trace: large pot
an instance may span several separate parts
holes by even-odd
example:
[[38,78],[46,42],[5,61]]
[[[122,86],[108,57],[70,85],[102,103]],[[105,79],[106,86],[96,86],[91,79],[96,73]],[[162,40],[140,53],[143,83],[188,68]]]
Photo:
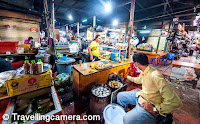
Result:
[[[92,114],[100,115],[104,114],[103,113],[104,108],[108,105],[110,100],[111,90],[110,88],[102,84],[97,84],[93,86],[91,90],[90,103],[90,110]],[[105,91],[106,92],[105,95],[98,95],[98,92],[103,92]],[[100,90],[103,89],[102,91]]]

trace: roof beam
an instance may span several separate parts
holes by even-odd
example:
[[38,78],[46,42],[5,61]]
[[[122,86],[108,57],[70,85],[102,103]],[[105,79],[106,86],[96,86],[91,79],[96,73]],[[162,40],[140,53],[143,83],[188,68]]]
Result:
[[150,9],[156,8],[162,6],[163,6],[168,3],[163,3],[159,4],[146,8],[134,11],[137,12],[138,12]]
[[[61,4],[65,1],[63,0],[59,3],[58,7],[57,7],[55,12],[57,12],[60,7],[60,3]],[[55,3],[54,2],[54,4],[55,4]]]
[[[91,13],[87,11],[77,8],[74,8],[73,6],[73,8],[69,6],[61,5],[60,6],[60,7],[67,8],[69,8],[73,10],[78,11],[89,14],[90,16],[91,14]],[[55,2],[55,4],[56,4],[56,3]],[[58,4],[57,3],[57,5],[58,5]],[[56,13],[57,13],[57,12],[56,11]]]
[[68,10],[70,9],[76,5],[79,1],[80,0],[75,1],[72,5],[71,8],[69,8],[66,12],[70,11]]
[[137,1],[135,1],[136,3],[140,8],[144,9],[144,7]]
[[170,9],[171,13],[173,13],[173,9],[172,9],[171,5],[170,5],[168,0],[166,0],[166,2]]
[[165,18],[171,15],[178,16],[179,13],[179,15],[188,11],[189,11],[193,10],[193,6],[192,8],[186,10],[175,12],[170,14],[162,15],[154,17],[148,17],[134,21],[136,22],[145,21],[149,20],[156,19],[160,18],[165,17]]

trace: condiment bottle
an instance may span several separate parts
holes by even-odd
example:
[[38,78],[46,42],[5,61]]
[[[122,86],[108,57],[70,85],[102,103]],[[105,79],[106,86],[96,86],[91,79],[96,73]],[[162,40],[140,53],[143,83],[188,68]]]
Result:
[[35,60],[32,60],[31,63],[31,74],[37,74],[38,70],[37,65],[35,62]]
[[40,60],[42,59],[38,59],[37,65],[38,71],[38,73],[42,73],[43,71],[43,62]]
[[29,60],[25,60],[24,63],[24,74],[30,74],[30,65]]

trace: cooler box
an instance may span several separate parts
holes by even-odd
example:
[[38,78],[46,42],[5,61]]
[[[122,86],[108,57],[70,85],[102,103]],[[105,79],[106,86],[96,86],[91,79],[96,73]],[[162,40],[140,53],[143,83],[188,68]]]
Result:
[[[51,103],[52,103],[51,109],[46,113],[42,114],[40,114],[45,116],[48,115],[61,115],[62,108],[60,103],[59,100],[57,93],[54,86],[50,86],[52,87],[49,87],[35,91],[25,94],[17,96],[14,100],[13,98],[7,109],[6,114],[8,114],[10,118],[7,120],[3,120],[2,124],[11,124],[13,121],[13,115],[11,118],[12,113],[17,113],[20,115],[23,115],[19,113],[23,113],[24,116],[24,110],[28,109],[28,107],[26,104],[28,103],[29,105],[30,103],[25,101],[34,99],[37,101],[39,101],[39,99],[38,98],[45,95],[51,94],[50,96],[46,96],[45,99],[48,98],[50,98],[50,101],[45,103],[43,99],[43,104],[40,105],[42,106],[50,102]],[[23,124],[32,124],[49,123],[44,120],[43,121],[37,120],[28,120]],[[20,108],[19,107],[17,108],[17,104],[19,104],[20,100],[25,102],[21,103],[22,104],[27,103],[25,104],[27,107],[26,107],[18,112],[16,111]],[[20,106],[20,107],[24,107],[22,106]],[[53,122],[48,122],[51,123]],[[55,122],[53,123],[55,124]]]
[[18,41],[0,41],[0,54],[5,54],[7,52],[16,53],[18,45]]

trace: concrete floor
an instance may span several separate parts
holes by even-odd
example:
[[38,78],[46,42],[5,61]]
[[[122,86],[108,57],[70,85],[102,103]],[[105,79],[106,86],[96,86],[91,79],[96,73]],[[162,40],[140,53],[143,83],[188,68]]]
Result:
[[[175,83],[168,80],[169,85],[172,87],[182,100],[183,104],[182,108],[179,110],[174,112],[174,124],[199,124],[200,122],[200,89],[196,88],[197,89],[193,89],[191,85],[185,84],[184,83],[180,84]],[[169,79],[169,77],[171,73],[172,66],[169,61],[165,67],[164,65],[163,67],[164,63],[160,63],[156,68],[164,75],[165,75],[166,79]],[[181,57],[178,61],[193,63],[198,64],[200,63],[194,56],[189,56],[187,57]]]
[[[169,84],[179,96],[181,99],[183,103],[183,105],[181,109],[173,113],[174,119],[173,124],[199,124],[200,122],[200,89],[194,89],[190,86],[192,85],[187,85],[183,83],[182,84],[178,84],[174,82],[170,82],[169,80],[170,78],[169,77],[171,73],[172,66],[170,62],[171,61],[168,61],[166,66],[163,65],[165,64],[161,62],[156,68],[165,76],[168,81]],[[68,115],[73,114],[77,114],[82,115],[86,114],[89,108],[88,102],[89,102],[87,98],[80,100],[78,100],[68,106],[63,109],[63,114],[67,114]],[[188,62],[193,63],[200,63],[200,62],[196,60],[194,56],[190,56],[188,57],[181,57],[178,61]],[[66,124],[88,124],[88,122],[86,121],[70,121],[72,122],[65,121],[65,123]],[[139,87],[136,85],[129,85],[127,90],[129,90]],[[94,124],[93,122],[89,122],[89,124],[91,123]],[[64,123],[64,122],[60,122],[63,123]]]

